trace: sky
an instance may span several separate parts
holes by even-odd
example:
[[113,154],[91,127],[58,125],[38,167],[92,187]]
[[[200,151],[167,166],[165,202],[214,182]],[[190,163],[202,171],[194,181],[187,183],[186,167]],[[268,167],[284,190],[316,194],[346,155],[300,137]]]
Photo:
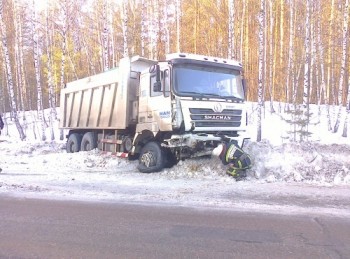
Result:
[[[333,216],[350,216],[350,205],[348,201],[350,194],[350,139],[341,137],[342,127],[337,134],[327,131],[325,106],[322,107],[320,119],[315,115],[309,129],[311,133],[309,141],[295,142],[288,141],[290,125],[284,120],[287,115],[279,103],[275,103],[276,113],[264,112],[262,142],[256,142],[256,104],[248,102],[249,132],[251,139],[243,149],[251,155],[253,163],[246,180],[237,182],[231,177],[225,174],[225,168],[216,157],[206,158],[188,159],[169,169],[165,169],[159,173],[145,174],[137,172],[137,162],[100,153],[98,150],[68,154],[65,150],[65,141],[41,141],[35,138],[33,132],[39,137],[39,125],[36,112],[27,113],[26,127],[27,141],[20,141],[15,125],[9,118],[9,113],[5,114],[6,125],[0,136],[0,195],[33,198],[109,202],[123,201],[143,204],[153,202],[161,204],[245,210],[273,211],[277,213],[326,213]],[[57,120],[55,124],[56,137],[59,137]],[[317,106],[312,106],[312,112],[317,115]],[[50,136],[48,128],[47,135],[48,140]]]

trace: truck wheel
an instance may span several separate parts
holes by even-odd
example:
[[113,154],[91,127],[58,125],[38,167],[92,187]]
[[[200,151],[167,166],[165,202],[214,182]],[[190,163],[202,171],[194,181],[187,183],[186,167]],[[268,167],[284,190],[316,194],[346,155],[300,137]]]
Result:
[[164,154],[160,146],[157,142],[148,142],[142,149],[139,157],[139,161],[138,170],[143,173],[148,173],[161,171],[164,167]]
[[133,146],[133,141],[131,137],[128,136],[124,138],[123,141],[123,148],[124,152],[130,152]]
[[89,151],[94,149],[97,148],[97,141],[96,134],[92,132],[86,132],[83,137],[81,143],[81,151]]
[[80,150],[82,138],[80,134],[76,133],[72,133],[71,135],[70,133],[68,140],[67,139],[66,149],[67,153],[72,153],[79,152]]
[[166,168],[170,168],[177,164],[178,161],[175,155],[171,152],[169,148],[163,148],[163,153],[165,157],[164,160],[165,160],[164,167]]

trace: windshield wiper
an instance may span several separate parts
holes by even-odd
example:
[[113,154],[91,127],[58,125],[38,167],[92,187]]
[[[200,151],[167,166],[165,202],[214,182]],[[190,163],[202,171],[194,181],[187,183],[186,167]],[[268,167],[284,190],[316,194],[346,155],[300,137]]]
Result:
[[182,94],[191,94],[203,96],[208,97],[213,96],[217,97],[221,97],[221,95],[214,93],[203,93],[191,91],[181,91]]
[[197,92],[191,91],[181,91],[181,94],[191,94],[200,95],[202,94]]
[[202,93],[191,91],[181,91],[182,94],[190,94],[202,97],[211,98],[209,97],[219,98],[230,99],[234,100],[245,101],[242,98],[230,95],[228,96],[222,95],[215,93]]
[[204,93],[200,95],[202,96],[209,97],[222,98],[231,100],[235,100],[244,101],[244,99],[242,99],[242,98],[231,95],[223,95],[215,93]]
[[244,101],[244,99],[236,96],[230,95],[226,96],[222,96],[222,98],[233,100]]

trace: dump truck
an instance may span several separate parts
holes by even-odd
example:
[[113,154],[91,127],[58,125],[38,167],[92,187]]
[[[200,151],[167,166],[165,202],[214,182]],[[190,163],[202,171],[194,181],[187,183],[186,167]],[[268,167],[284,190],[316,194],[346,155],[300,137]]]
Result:
[[60,128],[68,131],[66,149],[68,153],[98,149],[104,152],[110,152],[122,157],[139,160],[138,170],[144,173],[157,172],[166,167],[171,167],[181,160],[196,157],[210,155],[213,149],[220,143],[234,141],[242,147],[246,138],[247,116],[245,105],[246,89],[242,66],[238,61],[200,55],[181,53],[167,54],[165,60],[157,61],[138,56],[122,58],[117,67],[98,74],[67,83],[60,96]]

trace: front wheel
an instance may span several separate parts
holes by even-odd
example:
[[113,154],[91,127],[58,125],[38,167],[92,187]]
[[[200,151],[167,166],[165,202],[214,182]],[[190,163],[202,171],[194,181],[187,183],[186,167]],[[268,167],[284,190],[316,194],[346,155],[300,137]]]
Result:
[[149,173],[161,171],[164,167],[164,154],[162,151],[160,144],[156,142],[148,142],[142,149],[139,157],[139,161],[138,170],[143,173]]

